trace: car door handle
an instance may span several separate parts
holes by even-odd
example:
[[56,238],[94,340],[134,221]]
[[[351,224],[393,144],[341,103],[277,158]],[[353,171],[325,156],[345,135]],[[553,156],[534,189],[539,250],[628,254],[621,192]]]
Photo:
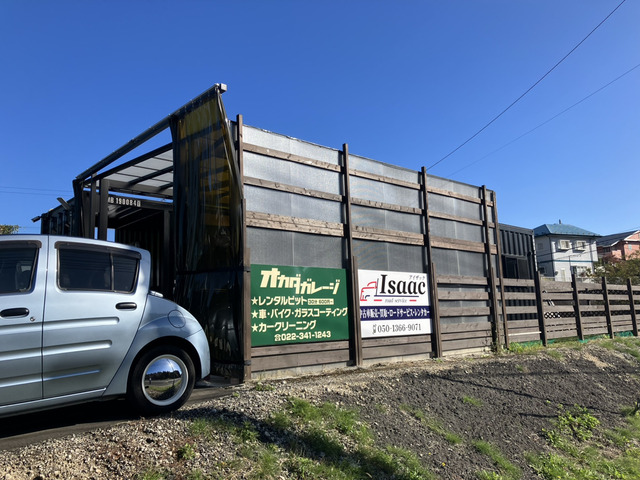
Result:
[[133,302],[123,302],[116,304],[116,309],[123,310],[134,310],[137,308],[137,304]]
[[24,317],[29,315],[29,310],[30,309],[22,307],[24,308],[11,308],[0,311],[0,317]]

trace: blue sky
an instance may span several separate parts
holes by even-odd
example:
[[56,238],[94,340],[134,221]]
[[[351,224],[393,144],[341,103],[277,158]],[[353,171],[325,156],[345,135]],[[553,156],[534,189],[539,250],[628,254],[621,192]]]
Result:
[[335,148],[347,142],[352,153],[417,170],[425,165],[432,174],[496,190],[500,222],[530,228],[560,220],[604,235],[640,228],[638,185],[640,170],[640,67],[618,78],[640,63],[640,1],[629,0],[535,88],[483,132],[443,161],[439,161],[488,123],[544,75],[613,10],[622,0],[559,0],[287,1],[47,1],[1,0],[0,5],[0,206],[0,223],[21,225],[23,233],[37,233],[40,227],[29,220],[57,205],[56,197],[72,197],[72,178],[219,81],[230,87],[223,97],[229,117],[242,114],[246,124]]

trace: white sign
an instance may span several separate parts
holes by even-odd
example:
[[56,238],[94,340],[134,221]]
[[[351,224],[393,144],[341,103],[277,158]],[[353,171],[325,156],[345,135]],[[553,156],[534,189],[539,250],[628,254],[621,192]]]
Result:
[[427,277],[426,273],[394,272],[367,270],[359,270],[359,296],[362,338],[370,338],[392,336],[427,334],[431,333],[431,326]]

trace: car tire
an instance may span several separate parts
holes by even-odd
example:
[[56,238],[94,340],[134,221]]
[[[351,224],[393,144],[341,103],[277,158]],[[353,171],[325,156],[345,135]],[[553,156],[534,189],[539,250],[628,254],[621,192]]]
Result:
[[176,346],[168,345],[159,345],[144,353],[135,364],[130,374],[127,395],[128,400],[138,412],[144,415],[157,415],[178,409],[187,401],[193,389],[195,382],[195,369],[191,357],[182,349]]

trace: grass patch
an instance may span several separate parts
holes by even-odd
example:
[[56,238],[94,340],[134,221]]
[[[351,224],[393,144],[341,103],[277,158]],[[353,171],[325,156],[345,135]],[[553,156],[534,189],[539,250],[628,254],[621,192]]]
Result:
[[528,342],[520,343],[510,342],[508,350],[509,352],[518,355],[522,355],[535,354],[545,349],[544,345],[539,341],[537,342]]
[[254,389],[254,390],[259,391],[263,391],[267,392],[274,391],[276,387],[270,384],[264,384],[260,382],[259,382],[255,384]]
[[483,404],[482,400],[473,397],[467,396],[463,396],[462,401],[465,404],[471,405],[476,407],[480,407],[484,405]]
[[[626,426],[599,432],[600,422],[583,407],[574,406],[570,409],[560,408],[553,430],[545,431],[549,443],[558,451],[545,454],[527,454],[526,459],[539,476],[548,480],[564,479],[569,480],[616,479],[640,479],[640,415],[632,413],[625,417]],[[632,412],[634,408],[625,408],[623,412]]]
[[405,404],[400,406],[401,410],[406,411],[417,419],[430,431],[442,437],[451,445],[457,445],[462,443],[464,438],[448,430],[437,420],[429,417],[420,409]]
[[[437,478],[422,463],[419,457],[410,450],[389,446],[377,446],[368,425],[361,421],[357,411],[339,407],[330,403],[315,405],[300,398],[289,398],[282,409],[273,413],[260,429],[250,421],[242,421],[243,417],[231,418],[199,418],[192,421],[189,430],[199,441],[216,441],[216,433],[231,434],[236,441],[236,460],[228,461],[225,468],[232,468],[245,478],[256,479],[274,479],[280,477],[310,479],[353,480],[379,478],[381,471],[388,478],[403,480],[433,480]],[[269,434],[268,429],[279,430],[280,435]],[[185,458],[190,455],[189,449],[184,446]],[[271,437],[279,440],[270,441]]]
[[497,447],[486,441],[482,440],[476,440],[472,442],[475,449],[480,453],[488,457],[496,466],[500,471],[500,473],[482,471],[477,474],[480,479],[505,479],[516,480],[521,478],[522,474],[521,470],[507,459]]
[[554,359],[559,361],[564,360],[564,356],[560,351],[552,349],[548,349],[545,353],[550,357]]

